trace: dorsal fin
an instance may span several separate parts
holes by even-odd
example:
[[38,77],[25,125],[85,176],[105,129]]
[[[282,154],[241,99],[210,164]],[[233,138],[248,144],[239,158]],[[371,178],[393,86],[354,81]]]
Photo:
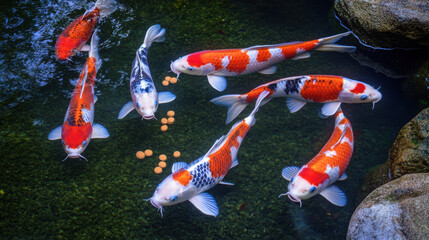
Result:
[[224,140],[226,135],[221,136],[219,139],[216,140],[216,141],[208,151],[203,157],[204,158],[210,155],[211,153],[216,151],[222,144]]
[[255,50],[263,48],[278,48],[283,46],[292,45],[294,44],[301,43],[300,41],[293,41],[295,42],[282,43],[270,45],[258,45],[250,47],[243,49],[242,50],[242,51],[246,51]]

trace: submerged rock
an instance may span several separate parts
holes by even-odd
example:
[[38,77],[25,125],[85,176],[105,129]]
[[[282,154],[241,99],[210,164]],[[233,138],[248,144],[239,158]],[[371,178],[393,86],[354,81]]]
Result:
[[410,174],[385,184],[373,191],[356,209],[350,221],[347,235],[347,239],[426,239],[429,234],[429,204],[429,173],[422,173],[418,174]]
[[409,173],[429,172],[429,107],[422,111],[401,129],[389,153],[389,158],[387,164],[389,168],[390,176],[393,179],[397,178]]
[[429,1],[425,0],[336,0],[334,6],[337,13],[344,23],[365,42],[371,45],[382,47],[404,47],[429,46],[429,10]]

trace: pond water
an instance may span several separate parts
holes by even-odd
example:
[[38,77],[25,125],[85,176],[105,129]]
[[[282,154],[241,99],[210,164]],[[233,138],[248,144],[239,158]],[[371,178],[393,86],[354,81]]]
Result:
[[[97,239],[101,238],[132,239],[313,239],[345,238],[349,220],[357,204],[355,199],[364,175],[371,168],[386,161],[389,150],[400,128],[423,108],[419,101],[404,92],[403,79],[388,77],[361,60],[357,61],[349,54],[330,52],[313,52],[310,58],[279,63],[277,73],[271,75],[251,74],[238,77],[229,77],[227,90],[220,93],[210,87],[206,77],[181,75],[178,83],[165,87],[160,84],[165,76],[175,76],[169,69],[170,62],[189,53],[207,49],[238,48],[277,43],[317,39],[346,31],[336,22],[332,9],[332,1],[186,1],[121,1],[118,10],[100,22],[100,56],[103,62],[97,76],[96,88],[95,121],[109,129],[110,138],[93,140],[83,154],[89,160],[70,159],[62,161],[66,156],[60,141],[48,141],[49,131],[62,124],[74,87],[71,83],[77,79],[88,54],[80,53],[66,62],[57,61],[55,54],[55,41],[65,27],[94,4],[83,0],[71,1],[24,1],[4,3],[0,13],[0,147],[2,155],[0,162],[0,237],[7,239]],[[285,99],[275,99],[261,108],[256,117],[256,122],[244,140],[238,154],[239,165],[231,170],[224,180],[236,186],[218,185],[208,191],[217,201],[220,211],[217,218],[204,215],[188,202],[165,208],[164,217],[145,199],[151,197],[157,185],[169,174],[172,163],[182,161],[189,163],[206,153],[217,139],[228,132],[232,124],[225,125],[226,108],[211,104],[210,99],[225,94],[244,93],[261,84],[280,78],[307,74],[330,74],[356,79],[380,88],[384,98],[372,108],[371,104],[343,104],[343,109],[353,125],[355,136],[355,150],[347,171],[348,179],[336,184],[347,194],[348,202],[345,207],[334,206],[319,195],[304,201],[302,207],[279,194],[286,192],[288,182],[281,177],[281,170],[286,166],[302,166],[317,154],[332,133],[334,120],[318,118],[319,104],[309,104],[292,115],[285,105]],[[137,48],[142,44],[146,30],[156,22],[167,29],[165,42],[153,44],[149,51],[148,61],[158,91],[172,91],[177,97],[175,101],[160,106],[156,115],[158,120],[145,121],[134,111],[120,121],[116,118],[123,105],[130,100],[129,81],[131,66]],[[176,112],[176,122],[162,133],[160,120],[169,109]],[[167,154],[167,167],[159,176],[153,172],[160,154]],[[134,153],[151,148],[155,155],[139,161]],[[350,36],[340,40],[342,44],[359,46],[358,40]],[[236,121],[248,115],[253,107],[247,107]],[[356,53],[375,52],[360,46]],[[172,156],[176,149],[183,154],[178,160]]]

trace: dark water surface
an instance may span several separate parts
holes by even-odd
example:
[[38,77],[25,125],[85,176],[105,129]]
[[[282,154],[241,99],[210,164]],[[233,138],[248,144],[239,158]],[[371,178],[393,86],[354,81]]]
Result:
[[[85,1],[24,1],[4,3],[0,13],[0,150],[0,238],[35,239],[97,239],[101,238],[134,239],[321,239],[344,238],[351,215],[356,206],[355,198],[364,174],[371,168],[386,161],[388,152],[400,128],[422,109],[418,103],[403,92],[401,80],[390,78],[360,63],[347,54],[331,52],[313,52],[311,58],[295,61],[286,61],[278,65],[278,71],[272,75],[252,74],[234,78],[229,77],[227,91],[220,93],[210,87],[205,77],[182,75],[178,84],[162,87],[161,81],[166,75],[174,76],[169,70],[169,62],[189,53],[207,49],[234,48],[320,38],[343,32],[335,21],[332,10],[332,1],[229,1],[122,1],[118,10],[100,23],[100,53],[103,63],[97,75],[96,91],[95,122],[104,125],[110,132],[110,138],[93,140],[83,154],[89,162],[72,159],[61,161],[66,155],[59,141],[50,141],[46,138],[51,130],[61,125],[74,88],[71,82],[77,79],[87,56],[85,52],[73,57],[71,62],[61,62],[55,59],[54,47],[56,39],[65,27],[94,3]],[[236,186],[219,185],[208,191],[217,201],[221,213],[217,218],[204,215],[188,202],[166,208],[163,219],[152,205],[144,200],[152,195],[155,188],[170,172],[171,164],[176,161],[190,162],[205,154],[219,136],[227,133],[232,124],[224,125],[227,109],[210,103],[210,99],[224,94],[244,93],[261,84],[275,79],[304,74],[333,74],[360,80],[381,88],[383,99],[371,110],[372,104],[343,104],[343,110],[352,122],[355,133],[355,151],[347,171],[348,179],[337,184],[347,194],[348,202],[344,208],[335,206],[319,196],[303,201],[303,208],[284,197],[279,199],[278,195],[287,191],[287,183],[281,176],[282,167],[293,165],[301,166],[315,156],[328,139],[333,129],[333,119],[319,119],[317,112],[321,105],[309,104],[293,115],[287,110],[284,99],[276,99],[259,109],[255,126],[249,131],[238,154],[239,165],[231,170],[225,179]],[[156,116],[160,120],[168,110],[176,111],[176,121],[167,132],[160,132],[160,121],[143,121],[135,111],[121,121],[116,119],[121,108],[130,98],[128,79],[136,49],[141,45],[147,28],[157,22],[167,29],[165,42],[152,44],[148,59],[158,91],[171,91],[178,96],[174,102],[160,106]],[[157,156],[163,153],[168,156],[167,167],[161,175],[154,174],[153,169],[158,163]],[[140,160],[135,157],[136,151],[149,148],[155,152],[153,157]],[[348,36],[341,44],[359,45],[354,38]],[[178,161],[171,156],[176,149],[183,154]],[[250,105],[237,119],[247,116],[252,109]]]

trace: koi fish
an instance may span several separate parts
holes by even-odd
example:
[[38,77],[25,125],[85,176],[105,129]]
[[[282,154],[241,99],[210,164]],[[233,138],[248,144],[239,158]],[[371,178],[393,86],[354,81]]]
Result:
[[239,115],[248,104],[256,100],[261,92],[265,91],[269,91],[269,95],[264,100],[261,104],[261,106],[276,97],[287,97],[287,108],[293,113],[299,110],[308,102],[324,103],[319,114],[322,118],[333,115],[339,108],[342,103],[367,103],[372,102],[374,107],[377,102],[381,100],[382,94],[377,90],[365,83],[339,76],[321,75],[309,75],[307,76],[298,76],[285,78],[273,81],[259,86],[245,94],[236,94],[220,96],[211,100],[215,104],[228,107],[226,123],[230,122]]
[[347,201],[346,196],[338,187],[332,184],[338,180],[344,180],[348,177],[345,173],[353,152],[354,142],[352,127],[350,122],[344,115],[340,108],[335,115],[335,128],[329,140],[317,155],[309,162],[300,168],[296,167],[285,167],[282,171],[282,176],[290,182],[288,186],[288,192],[279,196],[287,195],[289,199],[302,205],[302,200],[310,198],[318,193],[335,205],[340,206],[345,206]]
[[91,39],[91,48],[89,52],[89,56],[82,71],[78,82],[75,87],[71,100],[66,113],[63,125],[58,127],[51,131],[48,137],[49,140],[56,140],[61,139],[67,156],[63,161],[69,158],[78,158],[82,157],[86,160],[81,154],[87,147],[91,139],[96,138],[106,138],[110,136],[106,128],[99,124],[93,124],[94,116],[94,104],[96,100],[94,93],[94,87],[96,78],[96,74],[101,65],[101,60],[99,59],[97,46],[98,42],[97,31],[95,31]]
[[180,58],[171,63],[170,68],[179,77],[180,73],[184,73],[192,75],[207,76],[208,80],[212,87],[219,91],[223,91],[227,85],[225,76],[234,76],[257,72],[264,74],[273,74],[276,70],[275,64],[287,59],[291,59],[296,60],[310,57],[309,51],[313,50],[320,51],[326,51],[349,52],[355,51],[356,47],[352,46],[343,46],[334,43],[343,37],[348,35],[352,32],[347,32],[337,35],[305,42],[294,42],[271,45],[263,45],[255,46],[243,49],[232,49],[212,50],[202,51],[190,54]]
[[73,21],[60,35],[57,40],[56,45],[56,52],[57,58],[61,60],[65,60],[74,55],[79,51],[89,51],[90,47],[85,44],[89,39],[94,29],[100,18],[104,18],[112,13],[117,10],[117,5],[115,0],[97,0],[94,7],[90,10],[87,10],[84,14]]
[[159,104],[166,103],[173,101],[176,97],[173,93],[167,91],[158,93],[153,82],[149,68],[147,57],[148,50],[153,42],[161,42],[165,40],[165,29],[157,24],[148,29],[143,43],[137,51],[133,64],[130,80],[130,88],[131,96],[133,100],[124,105],[119,114],[117,119],[121,119],[134,109],[145,119],[149,120],[153,118]]
[[193,162],[189,164],[182,162],[174,163],[172,167],[172,173],[159,184],[150,200],[153,206],[159,209],[163,216],[163,206],[171,206],[188,200],[198,209],[206,215],[217,216],[219,212],[215,199],[209,194],[204,192],[218,184],[234,185],[231,183],[227,183],[222,181],[230,169],[238,164],[237,155],[241,144],[248,131],[255,123],[255,113],[258,111],[260,102],[268,92],[261,94],[252,113],[246,118],[236,123],[227,134],[218,139],[206,154]]

